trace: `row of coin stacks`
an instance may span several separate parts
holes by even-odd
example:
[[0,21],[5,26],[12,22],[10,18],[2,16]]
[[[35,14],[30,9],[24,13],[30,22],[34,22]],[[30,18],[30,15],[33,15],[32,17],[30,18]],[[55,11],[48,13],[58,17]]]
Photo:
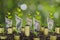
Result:
[[[50,1],[49,3],[49,1],[44,0],[46,1],[42,0],[43,1],[37,0],[39,1],[36,0],[32,1],[34,0],[28,1],[29,0],[25,1],[19,0],[20,1],[16,0],[18,1],[15,0],[11,1],[13,0],[6,1],[8,0],[2,1],[4,0],[1,0],[0,7],[1,5],[0,10],[1,8],[0,13],[0,40],[60,40],[60,20],[59,22],[60,18],[60,12],[59,11],[60,7],[58,3],[54,1]],[[50,3],[51,2],[52,2],[52,4]]]

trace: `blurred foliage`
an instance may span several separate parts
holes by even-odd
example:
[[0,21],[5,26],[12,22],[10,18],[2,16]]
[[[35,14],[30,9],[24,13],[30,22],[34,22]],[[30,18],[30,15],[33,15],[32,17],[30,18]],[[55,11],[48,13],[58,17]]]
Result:
[[[60,16],[59,17],[58,19],[54,18],[54,16],[53,16],[56,11],[58,11],[60,9],[60,1],[59,0],[57,1],[57,0],[0,0],[0,14],[1,16],[0,16],[0,23],[2,23],[5,19],[4,19],[5,15],[7,15],[7,12],[11,12],[11,14],[9,15],[10,17],[9,18],[11,18],[11,16],[14,17],[14,15],[15,13],[14,13],[16,10],[15,9],[19,7],[18,5],[24,4],[24,3],[27,4],[28,7],[28,9],[24,11],[22,10],[22,11],[18,9],[18,10],[22,12],[18,12],[18,14],[17,14],[19,17],[22,17],[23,16],[23,14],[26,15],[27,13],[32,13],[30,17],[32,17],[34,15],[36,10],[38,10],[39,12],[41,12],[41,17],[42,17],[42,25],[46,25],[46,19],[48,17],[52,18],[52,16],[53,16],[53,19],[56,25],[55,26],[60,26],[60,21],[59,21],[60,20]],[[38,10],[39,8],[38,8],[38,5],[42,5],[42,9]],[[52,13],[53,15],[51,15],[49,16],[49,14],[51,14]],[[60,12],[59,12],[59,15],[60,15]],[[31,11],[29,12],[29,11]],[[10,16],[10,15],[12,15]],[[40,8],[41,8],[41,7]],[[4,16],[3,15],[4,15]],[[38,17],[37,18],[38,18]]]

